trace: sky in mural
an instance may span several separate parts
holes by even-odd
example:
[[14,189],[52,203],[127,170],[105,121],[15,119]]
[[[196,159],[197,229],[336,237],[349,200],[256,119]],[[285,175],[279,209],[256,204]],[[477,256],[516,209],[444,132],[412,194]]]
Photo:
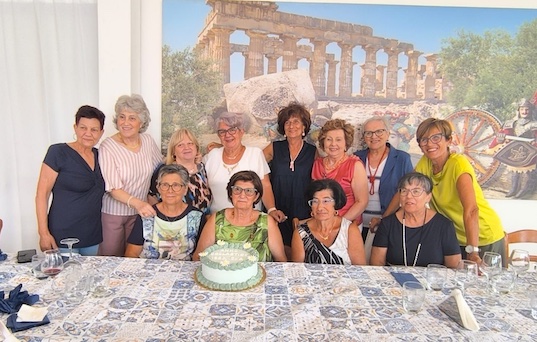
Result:
[[[426,54],[440,52],[443,39],[455,36],[461,30],[480,34],[488,30],[501,29],[513,34],[517,32],[522,23],[537,19],[537,9],[514,9],[408,6],[348,4],[308,3],[300,2],[277,2],[279,11],[368,26],[373,29],[373,35],[413,44],[415,49]],[[163,0],[163,43],[170,46],[174,51],[196,46],[197,34],[202,30],[207,15],[211,8],[203,0]],[[243,74],[242,69],[243,57],[236,53],[232,57],[231,82],[242,80]],[[231,38],[232,43],[248,44],[248,37],[238,30]],[[336,60],[339,55],[339,47],[333,43],[327,46],[327,52],[336,54]],[[363,51],[358,46],[354,51],[354,60],[364,60]],[[379,52],[377,62],[384,65],[386,56]],[[400,67],[406,68],[406,60],[403,56],[400,60]],[[300,61],[299,67],[307,65],[305,61]],[[308,40],[301,40],[300,44],[308,44]],[[420,64],[424,63],[424,57],[420,57]]]

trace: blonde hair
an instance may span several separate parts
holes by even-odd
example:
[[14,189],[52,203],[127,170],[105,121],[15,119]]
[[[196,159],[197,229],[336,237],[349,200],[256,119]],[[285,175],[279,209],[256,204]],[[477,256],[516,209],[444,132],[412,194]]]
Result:
[[190,139],[196,146],[196,152],[200,152],[200,146],[198,141],[194,135],[187,129],[182,128],[175,131],[170,138],[168,145],[166,156],[165,164],[167,165],[175,163],[175,156],[174,151],[177,144],[181,141],[186,138]]

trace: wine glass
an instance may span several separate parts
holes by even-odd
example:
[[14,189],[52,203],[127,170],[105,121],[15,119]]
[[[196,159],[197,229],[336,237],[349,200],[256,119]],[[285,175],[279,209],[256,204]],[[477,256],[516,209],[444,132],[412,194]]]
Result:
[[482,259],[482,263],[478,266],[481,273],[485,275],[487,283],[487,290],[490,294],[491,287],[490,286],[490,280],[492,276],[502,271],[502,258],[500,254],[493,252],[485,252]]
[[73,256],[73,252],[72,248],[74,244],[78,243],[80,240],[77,238],[65,238],[60,241],[60,243],[68,246],[69,250],[69,259],[64,263],[64,267],[75,266],[81,266],[81,265],[80,261],[74,259]]
[[509,263],[515,274],[515,280],[514,287],[516,290],[518,279],[519,274],[524,272],[528,270],[530,265],[530,256],[528,251],[519,249],[514,249],[510,256]]
[[62,271],[64,266],[62,258],[59,249],[55,249],[51,250],[47,250],[43,253],[45,257],[41,265],[41,271],[48,276],[53,277]]
[[471,286],[475,285],[477,283],[478,275],[478,266],[476,262],[469,260],[463,260],[458,263],[456,271],[456,281],[464,284],[465,291]]

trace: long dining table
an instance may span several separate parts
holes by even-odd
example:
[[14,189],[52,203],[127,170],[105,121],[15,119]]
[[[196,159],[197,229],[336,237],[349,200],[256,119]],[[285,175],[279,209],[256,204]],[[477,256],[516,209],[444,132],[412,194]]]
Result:
[[[428,291],[421,311],[414,314],[406,313],[402,307],[401,286],[389,272],[410,272],[421,282],[425,283],[424,268],[415,268],[329,265],[294,263],[262,263],[266,273],[266,279],[256,287],[238,292],[212,291],[199,285],[192,276],[201,263],[109,257],[81,257],[84,271],[109,274],[109,296],[97,297],[90,293],[79,303],[71,303],[61,291],[57,290],[52,279],[37,280],[32,274],[28,264],[17,264],[14,255],[9,255],[8,260],[0,262],[0,288],[5,290],[21,284],[28,293],[40,295],[40,299],[34,306],[48,308],[49,324],[14,333],[22,341],[287,341],[527,341],[537,341],[537,321],[532,319],[527,293],[537,288],[537,273],[523,273],[518,290],[492,299],[480,285],[466,289],[465,297],[480,326],[479,331],[470,331],[460,326],[437,307],[448,296],[441,291]],[[7,314],[1,314],[0,319],[6,322]]]

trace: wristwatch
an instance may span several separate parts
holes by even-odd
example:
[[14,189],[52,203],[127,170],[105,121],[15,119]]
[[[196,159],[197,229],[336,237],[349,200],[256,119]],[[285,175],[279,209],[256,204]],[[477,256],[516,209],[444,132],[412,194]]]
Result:
[[476,246],[467,245],[465,248],[466,253],[471,254],[471,253],[475,253],[479,252],[479,248],[480,247]]

